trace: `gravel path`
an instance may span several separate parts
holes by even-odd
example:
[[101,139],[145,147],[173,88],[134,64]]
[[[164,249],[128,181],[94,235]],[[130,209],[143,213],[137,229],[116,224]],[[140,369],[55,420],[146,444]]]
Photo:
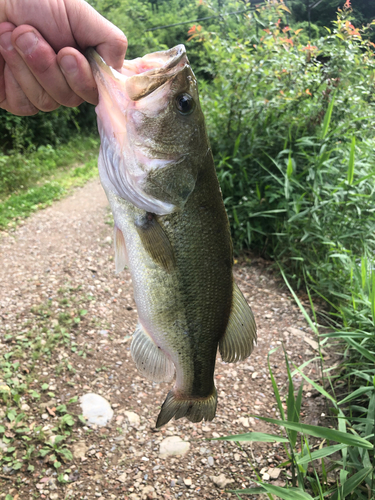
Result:
[[[255,259],[251,264],[235,265],[236,281],[251,304],[258,326],[259,342],[252,356],[244,362],[233,365],[225,364],[218,358],[215,378],[219,397],[217,416],[212,423],[191,424],[186,420],[173,421],[157,432],[154,428],[155,421],[170,384],[154,384],[138,376],[128,348],[137,317],[129,272],[125,271],[117,276],[114,271],[111,218],[103,190],[96,179],[66,198],[35,214],[14,232],[0,235],[0,345],[1,357],[0,386],[5,402],[0,409],[0,428],[7,429],[0,440],[1,464],[0,499],[9,494],[15,499],[111,499],[236,498],[224,489],[249,487],[254,474],[247,460],[267,479],[277,485],[285,484],[287,471],[276,468],[285,458],[282,443],[243,443],[242,450],[232,442],[210,441],[205,439],[253,431],[280,432],[250,415],[274,417],[277,412],[267,365],[267,353],[279,345],[279,350],[270,357],[277,384],[282,388],[287,380],[281,343],[285,345],[290,361],[298,365],[314,356],[313,336],[290,297],[277,285],[265,261]],[[102,395],[110,404],[115,414],[106,426],[89,426],[78,417],[82,412],[78,398],[87,393]],[[321,399],[311,397],[311,388],[305,386],[303,411],[312,424],[323,410]],[[317,367],[311,363],[305,373],[317,378]],[[24,416],[15,424],[15,414]],[[12,468],[17,459],[20,465]]]

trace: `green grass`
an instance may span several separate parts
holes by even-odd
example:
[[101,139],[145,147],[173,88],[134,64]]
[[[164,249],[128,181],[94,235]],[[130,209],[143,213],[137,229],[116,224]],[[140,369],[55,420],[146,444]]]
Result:
[[[0,180],[0,213],[0,229],[4,230],[15,226],[22,220],[37,210],[50,205],[54,201],[68,194],[72,188],[80,186],[97,175],[97,157],[99,143],[98,139],[88,138],[79,138],[57,149],[45,148],[25,156],[23,163],[26,167],[20,172],[16,171],[21,161],[19,154],[7,157],[7,172],[14,170],[11,184],[8,177],[9,184],[4,183],[5,175],[1,160],[4,156],[0,158],[0,176],[3,180],[2,185]],[[36,169],[32,175],[28,175],[28,171],[32,171]]]

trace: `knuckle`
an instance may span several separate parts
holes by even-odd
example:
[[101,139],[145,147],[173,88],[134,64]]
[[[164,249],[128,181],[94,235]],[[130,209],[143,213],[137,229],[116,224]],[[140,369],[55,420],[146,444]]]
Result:
[[54,110],[58,108],[60,105],[50,96],[45,92],[43,92],[37,99],[35,103],[35,106],[40,110],[45,112],[49,112]]
[[66,101],[62,103],[64,106],[69,107],[76,107],[80,105],[83,101],[84,100],[75,94],[72,94]]

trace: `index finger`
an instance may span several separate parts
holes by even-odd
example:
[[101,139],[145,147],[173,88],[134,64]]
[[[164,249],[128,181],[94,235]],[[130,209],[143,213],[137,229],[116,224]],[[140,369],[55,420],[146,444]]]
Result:
[[5,65],[5,61],[1,54],[0,57],[0,106],[1,108],[1,103],[6,100],[5,89],[5,80],[4,75]]

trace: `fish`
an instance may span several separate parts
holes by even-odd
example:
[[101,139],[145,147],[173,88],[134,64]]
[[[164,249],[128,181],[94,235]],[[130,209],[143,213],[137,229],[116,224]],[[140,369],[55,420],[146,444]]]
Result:
[[120,272],[127,266],[131,274],[138,315],[138,324],[132,337],[131,354],[139,373],[155,382],[175,382],[161,407],[156,423],[157,429],[171,420],[186,417],[190,422],[212,421],[217,409],[217,393],[214,381],[215,366],[218,348],[223,361],[231,363],[246,359],[251,353],[256,342],[256,326],[252,310],[233,279],[233,249],[228,218],[224,205],[199,99],[197,81],[188,60],[185,47],[181,44],[171,49],[148,54],[143,57],[125,61],[119,72],[109,66],[92,47],[86,53],[98,88],[99,102],[96,108],[98,127],[101,143],[98,163],[101,182],[107,196],[114,217],[115,272]]

